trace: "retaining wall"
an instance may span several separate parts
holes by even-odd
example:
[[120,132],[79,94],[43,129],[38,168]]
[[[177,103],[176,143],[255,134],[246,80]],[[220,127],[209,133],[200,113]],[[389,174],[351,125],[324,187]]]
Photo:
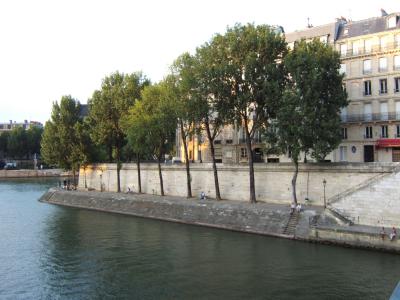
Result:
[[[303,202],[307,196],[313,204],[324,205],[324,191],[323,180],[326,179],[325,199],[329,199],[354,187],[369,179],[386,173],[390,173],[393,166],[392,164],[373,163],[369,164],[301,164],[297,181],[297,191],[298,199]],[[291,181],[294,169],[291,164],[255,164],[255,175],[256,195],[258,200],[280,203],[289,203],[292,198]],[[248,201],[249,197],[249,178],[247,165],[226,165],[220,164],[218,169],[220,188],[223,199],[231,200]],[[80,170],[79,183],[80,188],[86,187],[90,189],[108,191],[117,191],[116,164],[96,164]],[[211,164],[204,164],[197,163],[191,164],[192,192],[195,197],[203,191],[210,197],[215,197],[213,172]],[[163,165],[162,170],[166,195],[186,196],[186,174],[184,165]],[[142,192],[150,194],[160,194],[158,171],[156,164],[142,164],[141,168],[142,186]],[[121,172],[121,187],[124,192],[129,188],[133,191],[137,191],[137,172],[135,164],[123,164]]]

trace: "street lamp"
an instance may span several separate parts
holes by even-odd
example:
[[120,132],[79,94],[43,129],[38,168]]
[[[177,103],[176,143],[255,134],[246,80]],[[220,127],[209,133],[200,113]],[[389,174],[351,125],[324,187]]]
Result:
[[326,186],[327,182],[325,178],[323,180],[324,194],[324,206],[325,210],[327,206],[326,203],[326,192],[325,194]]

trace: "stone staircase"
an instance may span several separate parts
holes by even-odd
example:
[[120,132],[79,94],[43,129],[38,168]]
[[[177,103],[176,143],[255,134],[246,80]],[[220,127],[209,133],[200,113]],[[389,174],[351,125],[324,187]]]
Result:
[[340,215],[352,223],[374,226],[400,226],[400,165],[396,165],[391,170],[391,172],[377,175],[350,189],[331,198],[329,202],[328,207],[336,216]]
[[292,236],[294,236],[296,231],[296,228],[299,222],[300,214],[296,211],[292,213],[287,223],[283,229],[282,234]]
[[389,172],[382,173],[372,177],[359,184],[352,187],[346,190],[327,199],[328,206],[337,202],[346,197],[375,183],[378,182],[386,177],[390,176],[394,173],[396,173],[400,172],[400,164],[397,165],[392,167],[389,171]]

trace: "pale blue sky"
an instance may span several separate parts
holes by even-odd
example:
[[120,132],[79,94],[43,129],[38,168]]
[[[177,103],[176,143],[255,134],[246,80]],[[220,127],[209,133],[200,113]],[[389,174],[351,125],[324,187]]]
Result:
[[224,31],[227,25],[232,25],[237,22],[262,24],[281,25],[288,32],[305,28],[308,16],[314,26],[332,22],[336,17],[345,16],[356,20],[379,16],[381,7],[390,12],[400,11],[400,0],[365,1],[359,0],[313,1],[222,0],[182,1],[176,0],[161,1],[151,0],[146,1],[102,0],[14,0],[0,2],[0,122],[11,120],[21,121],[25,119],[45,122],[49,118],[52,102],[60,99],[62,95],[70,94],[85,104],[94,90],[99,88],[103,77],[113,71],[130,72],[141,70],[153,81],[160,80],[168,71],[168,67],[177,56],[186,51],[192,51],[199,45],[210,39],[214,33]]

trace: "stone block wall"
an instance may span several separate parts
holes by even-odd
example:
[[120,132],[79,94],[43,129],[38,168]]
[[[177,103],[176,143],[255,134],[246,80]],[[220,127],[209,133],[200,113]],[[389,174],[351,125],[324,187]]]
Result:
[[[323,205],[324,201],[323,179],[327,181],[325,193],[326,200],[353,187],[375,176],[391,172],[392,164],[373,164],[307,164],[301,165],[297,183],[298,198],[302,203],[307,196],[312,204]],[[294,171],[292,164],[255,164],[256,193],[258,200],[279,203],[291,203],[291,181]],[[222,199],[245,201],[249,200],[249,178],[247,165],[230,165],[218,164],[218,172]],[[79,183],[80,188],[85,188],[85,179],[87,188],[96,190],[111,191],[117,191],[116,164],[96,164],[80,170]],[[196,163],[191,165],[192,192],[197,198],[202,190],[210,197],[214,197],[214,178],[211,164],[204,164]],[[163,165],[162,170],[166,195],[186,196],[186,175],[184,165]],[[142,192],[150,194],[160,194],[158,171],[156,164],[142,164],[141,168],[142,186]],[[137,172],[135,164],[123,164],[121,172],[121,185],[122,191],[127,191],[128,187],[133,191],[137,191]]]

